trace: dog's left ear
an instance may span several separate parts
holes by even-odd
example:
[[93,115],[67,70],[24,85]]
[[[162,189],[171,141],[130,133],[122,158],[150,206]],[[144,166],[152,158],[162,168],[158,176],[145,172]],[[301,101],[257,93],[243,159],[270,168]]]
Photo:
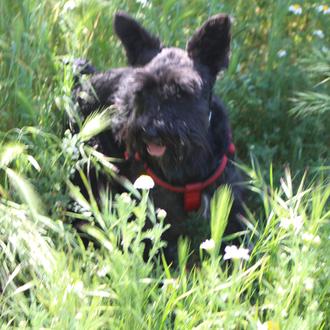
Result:
[[162,47],[159,39],[153,36],[145,29],[135,20],[124,12],[116,12],[114,19],[114,29],[116,33],[121,41],[125,49],[129,65],[134,66],[142,66],[146,64],[154,57],[160,52]]
[[229,60],[230,40],[231,40],[230,29],[231,24],[229,15],[219,14],[208,19],[193,35],[187,44],[187,50],[188,54],[193,60],[201,63],[209,68],[211,73],[215,75],[221,70],[228,67]]

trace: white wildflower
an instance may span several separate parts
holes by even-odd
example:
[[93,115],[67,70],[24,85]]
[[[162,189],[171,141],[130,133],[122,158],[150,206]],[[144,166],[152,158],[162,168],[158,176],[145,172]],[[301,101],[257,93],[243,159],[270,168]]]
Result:
[[156,211],[156,212],[158,219],[163,220],[167,215],[167,213],[164,209],[158,208]]
[[290,219],[286,218],[281,218],[280,223],[280,227],[287,230],[287,228],[288,230],[291,224]]
[[77,146],[78,140],[78,135],[73,135],[69,132],[66,131],[64,135],[64,137],[62,141],[62,150],[69,155],[70,155],[73,160],[75,160],[79,159],[80,154],[79,150]]
[[140,281],[141,283],[146,284],[151,284],[155,282],[154,279],[150,278],[142,278]]
[[74,284],[73,289],[74,292],[81,298],[85,297],[84,296],[84,285],[82,281],[78,281],[78,282]]
[[303,233],[302,236],[303,241],[306,242],[310,242],[314,239],[314,235],[310,233]]
[[302,216],[295,216],[297,217],[293,217],[292,222],[293,226],[296,231],[300,231],[301,227],[302,229],[303,224],[303,220]]
[[315,245],[319,245],[321,242],[321,240],[319,236],[318,235],[314,237],[313,242]]
[[319,303],[316,301],[314,301],[310,303],[308,307],[308,311],[310,312],[314,312],[318,310],[317,309],[319,308]]
[[304,253],[307,253],[309,250],[309,248],[305,245],[304,244],[301,251]]
[[136,0],[137,4],[138,3],[143,7],[149,6],[148,5],[148,0]]
[[278,57],[281,58],[285,57],[287,55],[287,51],[282,49],[278,51],[277,54]]
[[302,13],[302,7],[298,4],[294,4],[289,6],[289,11],[296,15],[301,15]]
[[100,277],[105,277],[108,273],[109,271],[109,267],[107,266],[105,266],[103,267],[97,271],[97,275]]
[[313,234],[307,232],[302,234],[302,240],[307,243],[312,243],[316,245],[319,245],[321,243],[321,239],[318,235],[314,236]]
[[233,259],[241,259],[248,260],[249,258],[249,250],[247,249],[241,248],[237,248],[237,247],[233,245],[231,246],[226,246],[225,251],[224,260]]
[[330,9],[329,5],[321,5],[317,6],[316,10],[320,13],[326,14],[330,14]]
[[18,326],[20,327],[18,328],[26,328],[27,326],[27,321],[20,321]]
[[134,183],[134,188],[139,189],[152,189],[154,186],[154,182],[152,178],[150,176],[146,175],[140,175],[142,176],[138,177]]
[[172,287],[172,288],[177,289],[179,288],[179,284],[177,279],[173,278],[169,278],[171,279],[167,279],[163,280],[163,284],[162,289],[165,290]]
[[304,282],[305,289],[308,291],[312,291],[314,287],[314,280],[312,278],[308,277],[307,277]]
[[280,227],[286,229],[286,230],[290,228],[291,226],[297,232],[299,232],[301,229],[303,225],[303,220],[302,216],[292,216],[289,218],[282,218],[280,221]]
[[208,251],[213,250],[215,246],[215,243],[213,239],[207,240],[209,239],[205,240],[202,244],[201,242],[200,248],[205,250]]
[[277,289],[277,293],[281,296],[283,296],[285,293],[285,289],[283,287],[279,286]]
[[81,298],[85,297],[84,296],[84,287],[83,282],[79,281],[73,284],[74,285],[69,284],[66,289],[66,292],[69,293],[73,292],[79,296]]
[[257,330],[268,330],[268,328],[267,323],[261,323],[258,319],[257,326]]
[[131,197],[130,196],[127,192],[125,192],[121,194],[120,197],[122,201],[126,204],[130,204],[132,201]]
[[81,320],[83,316],[83,313],[82,312],[78,312],[75,317],[76,320]]
[[280,314],[282,318],[287,318],[288,314],[286,310],[284,308],[281,312],[281,314]]
[[313,35],[319,37],[317,38],[323,39],[324,38],[324,34],[322,30],[315,30],[313,33]]

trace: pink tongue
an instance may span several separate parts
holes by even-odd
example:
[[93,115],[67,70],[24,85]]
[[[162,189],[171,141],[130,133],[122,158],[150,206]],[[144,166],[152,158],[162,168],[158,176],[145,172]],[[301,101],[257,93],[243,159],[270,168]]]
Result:
[[150,155],[155,157],[159,157],[163,156],[166,150],[166,147],[164,146],[159,145],[151,143],[150,142],[147,146],[147,150]]

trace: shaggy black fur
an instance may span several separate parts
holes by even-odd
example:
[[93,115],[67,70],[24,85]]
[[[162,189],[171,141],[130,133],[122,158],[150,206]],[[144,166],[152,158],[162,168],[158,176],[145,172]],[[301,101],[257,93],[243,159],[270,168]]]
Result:
[[[179,186],[205,180],[213,174],[230,143],[230,129],[227,115],[224,106],[217,97],[213,95],[213,86],[219,71],[226,68],[228,64],[230,41],[230,20],[227,15],[221,14],[211,17],[196,31],[188,42],[185,50],[163,46],[159,40],[150,34],[138,23],[126,14],[121,12],[115,14],[114,29],[126,51],[129,67],[113,69],[104,73],[96,73],[92,66],[83,61],[75,63],[83,74],[92,74],[87,83],[77,83],[74,90],[74,96],[84,117],[92,112],[111,105],[115,106],[111,127],[108,131],[101,133],[93,143],[97,143],[100,151],[109,156],[122,158],[126,150],[131,157],[119,166],[121,174],[133,181],[144,172],[143,163],[147,163],[160,178],[173,185]],[[157,185],[150,193],[155,205],[167,211],[167,220],[171,226],[164,238],[174,247],[178,236],[186,234],[185,220],[187,215],[183,207],[183,197],[181,193],[173,193]],[[233,163],[229,162],[222,176],[203,192],[204,200],[210,200],[215,189],[220,185],[225,183],[231,185],[235,200],[227,232],[234,232],[242,229],[238,225],[237,214],[240,210],[242,189],[240,185],[241,178]],[[134,155],[137,151],[141,157],[142,161],[135,160]],[[204,214],[208,214],[209,206],[206,202]]]

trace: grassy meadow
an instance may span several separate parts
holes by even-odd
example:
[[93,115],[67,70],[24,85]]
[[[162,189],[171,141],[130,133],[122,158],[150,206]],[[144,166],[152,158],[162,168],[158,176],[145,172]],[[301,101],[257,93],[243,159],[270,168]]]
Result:
[[[127,1],[111,0],[0,0],[0,241],[0,328],[67,329],[281,329],[330,329],[330,176],[330,3],[321,1],[247,0],[217,1],[131,0]],[[229,191],[225,186],[217,192],[212,202],[212,213],[208,241],[195,243],[184,237],[179,241],[177,266],[168,265],[159,252],[165,243],[159,238],[167,227],[165,213],[155,209],[148,199],[148,190],[136,192],[127,181],[128,192],[117,196],[104,191],[101,204],[97,204],[92,193],[86,200],[70,181],[72,171],[91,161],[100,171],[112,175],[113,167],[108,157],[92,151],[86,142],[93,132],[88,131],[93,125],[82,125],[80,133],[73,135],[66,131],[66,123],[73,110],[70,92],[72,85],[72,70],[67,63],[74,58],[88,58],[100,71],[125,65],[124,52],[112,30],[112,16],[119,9],[129,12],[155,34],[160,35],[165,45],[184,47],[189,37],[208,17],[219,12],[229,13],[233,18],[231,62],[228,70],[219,76],[215,90],[227,105],[231,118],[239,165],[249,175],[247,184],[252,194],[247,204],[246,230],[242,235],[242,246],[235,250],[222,235],[231,198]],[[88,221],[82,230],[97,243],[86,246],[71,224],[72,219]],[[148,237],[153,244],[148,261],[143,259],[144,242]],[[142,231],[147,213],[154,225],[149,231]],[[192,253],[199,258],[194,267],[190,261]],[[68,211],[68,205],[74,200],[76,205]]]

